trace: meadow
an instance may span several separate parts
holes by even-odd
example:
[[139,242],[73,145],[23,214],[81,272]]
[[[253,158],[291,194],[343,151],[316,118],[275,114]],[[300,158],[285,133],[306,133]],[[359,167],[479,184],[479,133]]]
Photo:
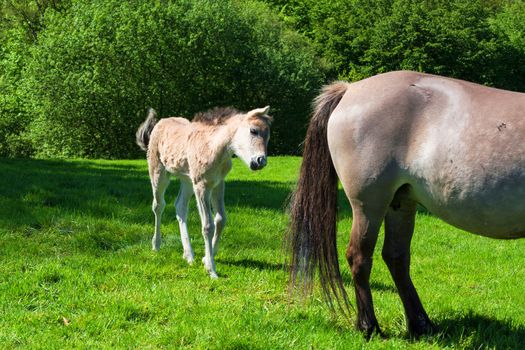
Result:
[[[412,248],[412,277],[430,317],[441,330],[438,334],[418,339],[407,338],[402,305],[386,267],[380,256],[381,236],[376,251],[371,281],[377,317],[387,338],[375,336],[368,342],[342,317],[331,312],[323,301],[318,290],[309,298],[289,297],[282,239],[287,224],[286,201],[297,177],[300,157],[270,157],[268,166],[260,172],[251,172],[236,158],[226,185],[226,205],[228,220],[216,261],[219,280],[211,280],[200,263],[204,248],[194,199],[190,205],[189,227],[197,262],[189,267],[182,258],[182,248],[173,204],[166,207],[163,223],[164,240],[160,252],[152,252],[150,240],[153,232],[150,185],[145,160],[117,161],[74,160],[0,160],[0,342],[2,349],[48,349],[71,348],[107,349],[310,349],[514,349],[525,348],[525,240],[498,241],[472,235],[451,227],[422,209],[418,213]],[[343,257],[352,220],[350,208],[340,192],[339,250],[344,281],[353,301],[353,291],[351,277]],[[173,181],[167,193],[167,202],[172,204],[177,193],[178,182]]]

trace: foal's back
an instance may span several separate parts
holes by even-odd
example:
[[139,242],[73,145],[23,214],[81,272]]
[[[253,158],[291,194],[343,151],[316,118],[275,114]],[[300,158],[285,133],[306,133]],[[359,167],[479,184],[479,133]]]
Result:
[[188,174],[188,164],[186,152],[186,145],[192,129],[191,122],[184,118],[172,117],[161,119],[156,125],[151,134],[150,143],[148,149],[148,161],[151,163],[160,162],[158,166],[163,165],[170,173],[179,174]]

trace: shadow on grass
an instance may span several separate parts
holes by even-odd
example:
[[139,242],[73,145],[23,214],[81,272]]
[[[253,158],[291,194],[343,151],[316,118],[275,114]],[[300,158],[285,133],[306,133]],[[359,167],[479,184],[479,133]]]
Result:
[[218,260],[221,264],[238,267],[244,267],[242,268],[270,271],[278,271],[283,270],[287,271],[287,268],[282,264],[272,263],[261,261],[251,259],[247,258],[239,260],[234,260],[227,258],[222,258]]
[[[525,349],[525,328],[521,326],[515,326],[510,323],[512,322],[495,319],[482,315],[470,313],[466,315],[459,315],[455,317],[446,317],[435,322],[440,333],[437,340],[440,345],[450,347],[466,347],[476,349],[488,348],[493,349]],[[431,337],[427,339],[433,343],[437,338]]]
[[[74,161],[60,160],[0,159],[0,169],[3,179],[0,189],[0,227],[15,228],[24,225],[34,227],[42,226],[43,218],[71,213],[102,219],[117,219],[124,222],[140,224],[151,223],[152,218],[151,207],[152,195],[146,165],[108,163],[84,160]],[[226,208],[236,206],[283,211],[292,185],[288,183],[265,181],[241,181],[234,180],[226,182]],[[166,192],[166,199],[168,205],[166,212],[168,219],[174,212],[173,206],[168,204],[173,202],[178,192],[178,181],[174,180]]]

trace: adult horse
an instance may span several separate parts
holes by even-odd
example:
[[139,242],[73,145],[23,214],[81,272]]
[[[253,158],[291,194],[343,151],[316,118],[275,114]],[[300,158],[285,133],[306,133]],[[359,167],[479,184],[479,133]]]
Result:
[[224,179],[232,167],[231,158],[234,153],[254,171],[263,168],[267,162],[267,147],[270,135],[270,125],[272,118],[267,115],[269,107],[255,109],[244,114],[232,108],[216,108],[206,112],[196,114],[191,122],[183,118],[167,118],[157,121],[155,110],[151,109],[145,122],[141,124],[136,134],[136,142],[147,154],[150,178],[153,191],[153,203],[152,207],[155,217],[155,232],[152,239],[153,250],[159,250],[161,242],[161,219],[165,205],[164,194],[169,184],[171,175],[176,176],[180,181],[180,191],[175,203],[184,252],[183,257],[190,265],[195,260],[188,233],[187,224],[188,203],[194,192],[196,197],[205,245],[205,255],[202,261],[211,278],[217,278],[214,257],[217,253],[220,236],[225,224],[226,216],[224,206]]
[[326,87],[314,103],[315,109],[308,128],[298,186],[291,204],[290,236],[292,255],[291,283],[301,279],[310,284],[317,268],[325,295],[336,300],[342,307],[347,301],[338,266],[336,243],[336,210],[338,177],[352,206],[353,220],[349,244],[346,253],[354,281],[357,307],[357,328],[366,332],[368,336],[375,330],[381,332],[373,308],[369,279],[372,266],[372,256],[381,224],[385,220],[385,236],[382,256],[390,271],[404,306],[409,333],[417,335],[431,331],[433,327],[421,303],[409,274],[410,246],[418,203],[451,225],[473,233],[494,238],[506,239],[525,237],[525,94],[491,88],[459,80],[406,71],[400,71],[378,75],[355,83],[337,82]]

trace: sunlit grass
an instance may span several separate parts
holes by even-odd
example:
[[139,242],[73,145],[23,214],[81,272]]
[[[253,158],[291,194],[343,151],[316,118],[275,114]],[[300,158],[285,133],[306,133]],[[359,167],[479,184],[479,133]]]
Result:
[[[251,172],[236,158],[226,186],[226,204],[228,220],[217,259],[218,281],[210,280],[200,263],[188,267],[183,258],[173,204],[178,185],[175,181],[169,189],[163,225],[164,241],[160,253],[151,252],[150,241],[153,230],[150,188],[145,161],[95,161],[1,160],[0,214],[0,343],[2,348],[141,348],[242,349],[268,349],[437,348],[519,348],[525,344],[525,276],[524,261],[525,241],[497,241],[468,234],[451,227],[429,214],[419,213],[412,248],[412,276],[429,316],[443,330],[440,334],[418,340],[406,339],[402,307],[391,279],[377,249],[371,282],[378,319],[388,339],[373,338],[369,343],[341,318],[331,314],[317,293],[306,301],[290,300],[287,293],[287,273],[283,267],[282,237],[286,226],[285,203],[296,177],[300,158],[274,157],[262,172]],[[204,253],[198,214],[192,201],[188,226],[198,262]],[[341,198],[339,252],[344,252],[351,223],[351,214],[347,203]],[[341,264],[348,290],[353,298],[350,274],[341,256]]]

